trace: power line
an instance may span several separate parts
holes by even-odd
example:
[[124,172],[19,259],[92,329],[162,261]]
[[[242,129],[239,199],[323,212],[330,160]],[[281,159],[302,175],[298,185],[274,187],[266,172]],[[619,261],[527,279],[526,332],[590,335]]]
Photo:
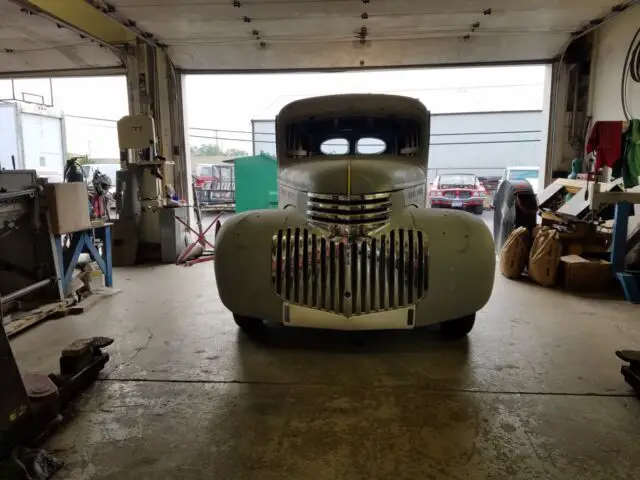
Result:
[[[430,143],[430,146],[447,145],[466,145],[489,144],[525,143],[540,142],[540,139],[525,139],[523,140],[511,140],[489,141],[465,142],[452,142]],[[189,135],[189,138],[200,138],[213,140],[217,140],[241,142],[246,142],[253,143],[253,139],[239,139],[222,137],[218,137],[195,135]],[[276,144],[275,141],[268,140],[266,141],[256,141],[255,144]],[[362,147],[380,147],[380,145],[372,144],[365,145],[359,145]],[[341,144],[328,144],[331,145],[341,146]]]
[[[254,138],[258,135],[266,135],[275,136],[276,132],[256,132],[240,130],[220,129],[197,127],[190,127],[189,130],[193,130],[251,135],[253,138],[249,139],[222,137],[218,136],[206,136],[191,134],[187,135],[191,138],[199,138],[216,140],[258,143],[267,143],[274,144],[277,142],[270,140],[261,141]],[[496,135],[521,134],[530,134],[541,133],[543,130],[511,130],[509,131],[475,132],[434,133],[430,134],[431,137],[446,136]],[[431,143],[430,146],[443,145],[462,145],[485,144],[518,143],[524,143],[539,142],[539,139],[522,139],[520,140],[486,141],[470,142],[453,142]],[[97,121],[116,122],[116,120],[96,117],[90,117],[64,114],[67,117]],[[369,147],[379,147],[379,145],[361,145]],[[100,127],[107,127],[103,125]]]
[[103,121],[108,122],[117,123],[118,120],[97,117],[83,116],[69,114],[65,113],[63,117],[68,117],[72,118],[99,121]]
[[[489,135],[512,134],[521,134],[540,133],[543,131],[538,129],[539,130],[514,130],[510,131],[476,132],[465,132],[443,133],[431,133],[430,136],[453,136],[476,135]],[[237,130],[232,130],[209,128],[190,127],[189,130],[209,131],[214,132],[233,133],[253,135],[268,135],[275,136],[276,132],[257,132]]]
[[[479,132],[464,132],[442,133],[431,133],[430,136],[456,136],[479,135],[527,134],[540,133],[543,131],[539,129],[537,130],[511,130],[501,131]],[[193,130],[239,134],[243,134],[255,136],[260,135],[268,135],[275,136],[276,132],[258,132],[243,130],[236,130],[217,128],[189,127],[189,130]],[[118,121],[112,119],[65,114],[64,116],[72,118],[99,121],[111,122],[115,123]],[[246,141],[243,139],[227,139],[219,137],[220,140],[231,140]],[[199,136],[191,134],[188,136],[197,137]],[[209,137],[200,137],[203,138],[211,138]]]

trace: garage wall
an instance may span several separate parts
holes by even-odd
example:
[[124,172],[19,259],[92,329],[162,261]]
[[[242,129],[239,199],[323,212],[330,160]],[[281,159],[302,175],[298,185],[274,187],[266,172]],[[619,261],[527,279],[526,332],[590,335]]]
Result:
[[[591,70],[594,75],[591,94],[591,104],[594,121],[603,120],[624,120],[620,96],[621,77],[626,53],[633,36],[640,25],[640,7],[635,7],[621,14],[615,19],[605,24],[596,31],[595,68]],[[640,118],[640,84],[629,80],[627,91],[631,110],[634,117]]]

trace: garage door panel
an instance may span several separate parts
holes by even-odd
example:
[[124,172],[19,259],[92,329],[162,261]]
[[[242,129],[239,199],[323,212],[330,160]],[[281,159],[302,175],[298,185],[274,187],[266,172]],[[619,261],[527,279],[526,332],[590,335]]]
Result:
[[121,62],[117,56],[107,49],[97,45],[66,28],[60,28],[53,22],[37,15],[28,15],[21,11],[19,6],[3,0],[0,4],[0,72],[20,72],[77,69],[120,66]]
[[116,6],[121,14],[147,21],[186,20],[188,15],[193,20],[205,18],[230,20],[248,15],[256,19],[285,17],[290,18],[310,15],[345,16],[359,15],[365,11],[370,15],[415,15],[424,13],[433,14],[443,14],[466,13],[482,17],[485,9],[490,8],[493,14],[508,12],[527,12],[562,9],[576,11],[576,18],[581,18],[586,11],[601,11],[619,3],[608,0],[499,0],[484,1],[472,0],[375,0],[367,4],[357,1],[331,0],[262,0],[240,1],[241,7],[234,7],[232,1],[223,0],[217,1],[182,2],[178,0],[115,0],[110,3]]
[[[186,71],[354,68],[362,66],[399,67],[411,65],[448,65],[476,63],[547,61],[557,56],[575,31],[609,12],[621,0],[431,0],[372,0],[368,3],[341,0],[245,0],[219,0],[111,0],[116,15],[135,22],[142,29],[168,45],[175,64]],[[25,16],[16,5],[4,1],[0,6],[0,46],[0,72],[83,69],[120,66],[121,60],[108,49],[97,46],[73,32],[37,16]],[[357,40],[361,27],[366,27],[364,46]],[[492,13],[483,14],[489,7]]]
[[478,37],[465,41],[459,38],[434,38],[418,41],[414,40],[375,42],[363,48],[356,41],[338,42],[328,42],[324,41],[291,43],[273,43],[262,49],[253,44],[237,45],[195,45],[170,47],[170,54],[178,64],[187,65],[193,70],[205,70],[213,68],[221,70],[249,69],[325,68],[329,66],[336,68],[387,66],[392,65],[399,66],[472,63],[495,61],[497,51],[500,58],[518,62],[525,62],[534,59],[541,61],[552,57],[564,41],[564,35],[545,34],[534,36],[515,35],[496,38]]
[[[414,28],[422,31],[429,28],[458,30],[460,34],[467,33],[475,22],[480,22],[479,30],[492,29],[547,31],[559,30],[565,32],[574,31],[583,25],[580,17],[593,18],[602,13],[602,5],[580,5],[579,18],[571,4],[554,10],[546,10],[538,5],[530,5],[528,9],[518,5],[509,10],[496,10],[490,15],[484,16],[479,9],[454,8],[443,5],[439,11],[431,7],[399,8],[393,3],[382,2],[387,10],[380,6],[374,12],[360,4],[342,3],[343,7],[336,7],[332,1],[323,6],[320,1],[307,5],[292,4],[286,11],[279,11],[273,7],[253,5],[245,9],[234,9],[228,5],[207,7],[179,6],[163,9],[156,12],[146,8],[125,7],[122,12],[129,17],[141,19],[137,22],[142,28],[155,34],[165,42],[199,39],[207,42],[227,37],[251,39],[251,30],[256,29],[265,37],[280,37],[284,35],[295,35],[299,37],[319,33],[332,37],[351,34],[353,29],[362,27],[375,28],[378,34],[393,33],[389,30]],[[366,10],[369,17],[365,20],[361,19],[361,13]],[[242,20],[245,15],[252,20],[249,24]]]
[[[571,33],[584,27],[591,20],[607,14],[620,0],[494,0],[490,2],[475,0],[373,0],[369,3],[338,0],[239,0],[235,7],[233,1],[113,0],[119,15],[136,21],[139,26],[170,46],[175,63],[186,70],[236,70],[359,67],[363,61],[365,66],[392,66],[535,61],[547,61],[557,56],[570,38]],[[357,40],[361,27],[366,27],[365,47],[361,48]],[[490,7],[490,14],[483,14]]]
[[118,59],[104,49],[88,45],[70,47],[61,47],[44,51],[22,52],[10,55],[0,55],[3,59],[0,63],[0,72],[12,72],[51,71],[79,69],[86,68],[97,68],[121,65]]

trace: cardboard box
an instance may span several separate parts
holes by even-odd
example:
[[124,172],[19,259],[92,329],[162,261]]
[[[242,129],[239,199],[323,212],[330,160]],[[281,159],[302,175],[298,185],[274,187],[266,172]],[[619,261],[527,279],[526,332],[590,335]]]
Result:
[[607,261],[598,259],[588,259],[578,255],[567,255],[560,258],[563,284],[567,289],[575,291],[592,292],[608,290],[611,285],[613,277],[611,263]]
[[570,239],[580,239],[592,236],[596,233],[596,225],[588,222],[570,220],[566,220],[550,212],[544,212],[541,216],[542,219],[541,224],[548,227],[553,228],[559,232],[560,238],[561,240]]
[[51,183],[44,186],[45,196],[50,217],[51,226],[54,234],[61,234],[90,229],[91,225],[89,213],[89,203],[87,187],[84,182],[74,182],[70,183]]

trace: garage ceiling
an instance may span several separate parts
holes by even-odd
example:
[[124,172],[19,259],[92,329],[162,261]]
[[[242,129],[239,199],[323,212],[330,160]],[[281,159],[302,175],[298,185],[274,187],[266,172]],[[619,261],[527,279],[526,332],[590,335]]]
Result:
[[0,1],[0,73],[5,72],[12,73],[46,71],[50,70],[61,71],[102,67],[113,67],[121,64],[120,59],[106,48],[99,46],[87,38],[83,38],[74,31],[64,28],[59,28],[56,23],[40,16],[24,12],[19,5],[5,1]]
[[502,62],[544,61],[555,57],[573,32],[585,26],[590,20],[606,15],[619,0],[237,0],[112,0],[118,13],[137,22],[139,27],[151,33],[170,47],[171,56],[179,67],[189,70],[230,70],[321,68],[345,68]]
[[[585,27],[593,20],[608,14],[621,0],[231,0],[111,0],[106,4],[100,0],[73,0],[91,8],[102,7],[118,20],[135,22],[137,27],[168,47],[170,55],[178,67],[188,71],[311,69],[430,65],[547,61],[559,54],[572,33]],[[22,71],[31,69],[82,68],[119,64],[119,60],[105,49],[90,45],[68,30],[58,28],[44,20],[25,16],[15,5],[4,3],[0,10],[0,47],[14,50],[13,54],[3,54],[2,70]],[[75,10],[74,18],[64,8],[71,0],[31,0],[41,7],[99,37],[109,27]]]

